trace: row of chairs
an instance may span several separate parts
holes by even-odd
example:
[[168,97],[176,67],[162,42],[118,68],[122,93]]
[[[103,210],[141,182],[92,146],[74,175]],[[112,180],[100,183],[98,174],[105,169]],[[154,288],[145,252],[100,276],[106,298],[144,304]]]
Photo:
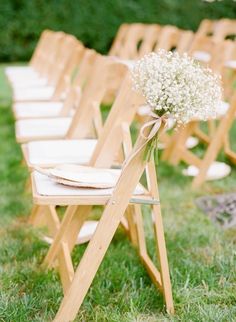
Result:
[[[121,26],[108,56],[102,56],[95,51],[84,47],[82,43],[70,35],[60,32],[44,31],[35,50],[29,66],[10,67],[5,70],[13,90],[13,109],[16,120],[16,139],[21,144],[25,162],[31,174],[32,192],[34,204],[29,221],[34,225],[46,225],[52,242],[44,262],[45,267],[58,269],[60,275],[64,292],[64,297],[54,321],[71,321],[76,315],[119,224],[123,226],[152,279],[163,293],[168,313],[174,313],[171,287],[154,160],[144,160],[143,136],[138,136],[134,147],[131,139],[130,128],[135,120],[141,122],[146,121],[148,110],[142,97],[133,91],[129,71],[134,59],[154,48],[163,48],[183,52],[187,51],[203,63],[207,63],[219,73],[234,61],[229,52],[233,54],[234,42],[223,39],[215,39],[213,35],[200,34],[189,31],[182,31],[172,26],[134,24]],[[177,162],[182,158],[188,163],[196,156],[188,148],[189,137],[194,134],[200,139],[206,138],[210,148],[212,140],[223,126],[230,117],[231,125],[234,119],[233,108],[234,104],[230,102],[230,106],[220,118],[220,125],[215,129],[209,119],[209,127],[214,132],[213,136],[204,136],[197,121],[176,132],[160,133],[161,141],[166,147],[162,157],[173,163],[173,157],[178,155]],[[67,178],[75,171],[85,175],[92,174],[93,180],[97,182],[108,175],[113,178],[111,186],[103,189],[70,187],[55,183],[50,178],[50,168],[55,167],[61,173],[65,173]],[[149,254],[146,244],[142,213],[142,204],[150,205],[159,265],[159,271],[155,265],[153,259]],[[71,253],[77,243],[83,242],[91,239],[78,267],[74,272]],[[103,205],[103,212],[98,225],[93,222],[86,222],[94,205]],[[114,102],[104,124],[101,113],[101,105],[108,101]],[[58,206],[66,206],[62,221],[58,217]],[[147,185],[143,185],[139,179],[145,173]],[[233,97],[228,83],[225,82],[229,97]],[[214,33],[218,30],[217,24],[221,22],[214,22]],[[85,231],[92,225],[92,231]]]
[[[216,73],[220,73],[223,77],[224,99],[219,107],[219,116],[220,122],[209,121],[208,132],[203,132],[198,121],[194,121],[170,138],[165,137],[165,145],[168,147],[163,155],[163,159],[176,166],[180,161],[184,161],[188,166],[182,173],[195,177],[192,185],[197,188],[206,180],[222,178],[230,173],[230,167],[224,163],[220,162],[216,162],[217,157],[222,149],[232,163],[236,163],[236,155],[231,148],[229,138],[229,133],[233,124],[235,105],[235,99],[233,95],[233,83],[235,79],[236,60],[235,59],[235,45],[234,41],[236,30],[235,21],[227,19],[222,19],[218,21],[203,20],[196,34],[188,31],[183,31],[173,26],[167,26],[162,28],[157,25],[145,25],[141,24],[123,25],[120,30],[117,36],[117,42],[113,45],[112,50],[118,54],[119,45],[123,44],[122,57],[131,57],[134,53],[139,57],[144,53],[143,48],[148,48],[154,50],[157,48],[159,43],[162,48],[169,50],[177,50],[181,53],[186,51],[202,63],[210,66]],[[196,138],[208,146],[202,159],[194,151],[190,151],[188,147],[193,147],[198,142]],[[152,37],[155,32],[152,30],[156,30],[157,37]],[[132,36],[135,41],[131,42]],[[144,109],[140,109],[141,114]],[[132,35],[135,34],[136,38]]]

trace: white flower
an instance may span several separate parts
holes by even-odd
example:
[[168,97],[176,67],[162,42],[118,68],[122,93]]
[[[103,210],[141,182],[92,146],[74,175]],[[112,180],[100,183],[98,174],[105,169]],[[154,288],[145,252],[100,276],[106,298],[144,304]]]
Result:
[[222,96],[220,77],[216,75],[208,68],[203,67],[186,54],[181,56],[176,52],[168,52],[161,49],[156,53],[151,53],[146,55],[135,64],[131,72],[134,84],[134,88],[140,92],[145,98],[147,102],[158,115],[162,115],[166,113],[171,114],[178,124],[186,123],[194,119],[205,120],[215,118],[217,114],[217,109],[220,104]]

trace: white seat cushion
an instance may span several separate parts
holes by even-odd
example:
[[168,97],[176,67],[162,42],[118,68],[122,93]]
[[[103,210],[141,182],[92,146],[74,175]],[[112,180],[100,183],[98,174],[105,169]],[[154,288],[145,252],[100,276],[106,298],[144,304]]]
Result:
[[[229,175],[231,171],[231,167],[225,163],[221,162],[215,161],[210,166],[207,172],[207,175],[206,180],[217,180],[225,177]],[[196,177],[199,173],[199,169],[195,166],[194,165],[190,165],[185,169],[183,169],[182,173],[186,176]]]
[[217,117],[221,117],[225,115],[227,112],[230,106],[229,103],[222,101],[221,102],[219,106],[218,105],[217,113]]
[[55,90],[55,87],[53,86],[44,86],[46,87],[39,88],[23,89],[19,89],[14,91],[14,100],[17,101],[35,101],[48,100],[52,99],[53,94]]
[[56,102],[19,102],[14,104],[13,107],[15,115],[15,117],[19,119],[22,118],[29,118],[50,117],[55,117],[59,115],[63,107],[63,103],[62,102],[58,102],[54,101]]
[[89,161],[96,146],[97,140],[85,139],[78,140],[53,140],[29,142],[27,145],[28,160],[31,165],[38,165],[42,166],[64,164],[87,164]]
[[23,72],[34,72],[34,69],[30,66],[8,66],[10,67],[6,67],[5,70],[6,73],[10,73]]
[[139,107],[138,110],[138,115],[143,116],[147,116],[151,111],[151,107],[148,105],[143,105]]
[[23,142],[29,140],[48,138],[63,138],[66,134],[68,130],[71,123],[72,117],[64,117],[62,118],[37,119],[18,120],[15,125],[16,130],[16,134],[18,141]]
[[[75,188],[56,183],[51,179],[47,176],[39,173],[40,172],[34,171],[33,174],[36,190],[39,195],[46,196],[108,196],[112,194],[113,188],[106,189],[86,188]],[[145,191],[141,184],[140,185],[139,183],[134,192],[135,195],[145,194]],[[116,169],[118,170],[113,170],[119,172],[122,170]]]
[[211,56],[208,52],[200,51],[195,51],[193,54],[193,58],[197,60],[202,62],[206,62],[206,63],[210,61],[211,57]]
[[30,76],[34,76],[38,75],[37,73],[32,67],[28,66],[13,66],[5,68],[5,74],[10,78],[26,77]]
[[27,78],[19,81],[12,81],[12,86],[14,91],[25,89],[30,89],[45,86],[47,86],[48,80],[45,78],[35,78],[31,79]]
[[231,60],[226,62],[225,63],[225,67],[231,68],[232,69],[236,69],[236,60]]

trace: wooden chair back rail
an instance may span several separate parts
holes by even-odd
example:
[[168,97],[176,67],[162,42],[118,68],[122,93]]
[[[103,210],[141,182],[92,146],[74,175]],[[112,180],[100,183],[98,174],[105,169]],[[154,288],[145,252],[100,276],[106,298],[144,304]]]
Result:
[[[100,106],[102,102],[104,96],[107,90],[115,84],[111,84],[110,79],[114,77],[121,81],[123,78],[124,74],[127,70],[127,67],[121,63],[116,62],[111,58],[100,56],[99,55],[96,59],[92,74],[91,74],[84,87],[83,94],[79,105],[77,108],[67,135],[68,138],[84,138],[89,136],[93,127],[94,123],[93,105],[96,104]],[[117,85],[119,85],[118,82],[117,80]]]
[[234,19],[220,19],[217,23],[215,27],[215,30],[213,36],[216,40],[223,40],[230,39],[232,36],[232,40],[236,40],[236,20]]
[[71,54],[70,58],[65,65],[64,69],[61,73],[61,75],[57,83],[55,91],[53,95],[53,100],[57,100],[60,99],[61,95],[64,93],[68,94],[70,87],[72,84],[72,80],[76,77],[76,73],[80,66],[82,62],[83,56],[86,50],[84,46],[79,42],[78,42],[75,47]]
[[154,24],[150,24],[152,25],[147,25],[144,35],[143,40],[139,48],[138,55],[139,59],[140,58],[144,55],[153,51],[160,37],[162,27],[160,25]]
[[148,25],[140,24],[131,24],[127,32],[126,40],[122,47],[121,47],[119,52],[118,55],[120,58],[127,59],[134,59],[139,56],[138,55],[139,46],[140,46],[143,40],[147,26]]
[[44,65],[41,66],[41,76],[45,78],[49,78],[49,76],[53,71],[54,67],[55,69],[55,64],[56,58],[60,49],[60,47],[62,44],[66,35],[62,32],[56,32],[49,38],[51,38],[49,43],[48,44],[48,49],[45,56],[44,61]]
[[40,63],[41,57],[43,51],[46,50],[46,46],[50,37],[51,34],[53,34],[53,32],[49,30],[44,30],[41,34],[38,42],[31,58],[29,64],[31,66],[37,71]]
[[75,110],[79,106],[83,88],[86,83],[87,79],[89,78],[95,63],[96,58],[100,55],[93,50],[84,48],[79,45],[79,50],[76,51],[76,55],[66,68],[65,74],[63,76],[62,84],[59,84],[56,89],[53,98],[55,99],[59,99],[64,91],[66,94],[66,98],[64,102],[63,108],[61,112],[61,116],[65,116],[69,114],[72,110]]
[[55,42],[54,41],[57,35],[57,32],[49,31],[47,31],[45,36],[44,36],[39,48],[38,47],[38,51],[36,47],[36,54],[34,58],[34,66],[35,70],[39,73],[41,73],[42,64],[47,63],[47,60],[50,54],[50,50],[52,50],[52,45],[51,41]]
[[119,51],[122,46],[123,46],[127,35],[127,31],[128,31],[130,25],[125,23],[123,24],[121,24],[116,35],[109,52],[110,57],[111,56],[119,56]]
[[63,40],[60,47],[57,52],[54,63],[54,67],[51,71],[50,75],[49,76],[49,83],[55,86],[57,86],[59,81],[62,76],[65,69],[66,65],[70,60],[73,56],[73,52],[75,51],[77,43],[78,43],[75,37],[74,36],[66,35]]
[[235,19],[231,19],[223,18],[224,19],[214,20],[204,19],[200,24],[198,29],[196,33],[199,36],[206,36],[214,38],[216,40],[220,41],[225,40],[230,36],[236,35],[236,21]]

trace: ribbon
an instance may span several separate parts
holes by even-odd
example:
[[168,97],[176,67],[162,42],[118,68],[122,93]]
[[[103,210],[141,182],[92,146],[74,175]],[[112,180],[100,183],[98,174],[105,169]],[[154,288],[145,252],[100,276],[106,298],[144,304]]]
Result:
[[[145,139],[145,142],[131,155],[130,156],[124,164],[124,168],[144,147],[158,134],[158,132],[160,129],[162,124],[164,123],[164,127],[165,129],[168,125],[168,119],[167,115],[158,116],[157,114],[151,111],[147,115],[150,117],[152,117],[152,119],[146,122],[141,128],[140,133],[141,137]],[[146,136],[144,133],[144,131],[151,127],[151,130],[150,130],[148,135]]]
[[[165,124],[164,127],[166,128],[168,124],[168,119],[166,115],[160,116],[159,116],[155,113],[151,111],[151,112],[148,113],[148,116],[152,117],[153,119],[147,122],[141,127],[140,134],[145,140],[146,138],[146,142],[145,144],[149,142],[158,132],[163,122]],[[152,127],[150,131],[148,136],[145,135],[144,132],[148,127]]]

